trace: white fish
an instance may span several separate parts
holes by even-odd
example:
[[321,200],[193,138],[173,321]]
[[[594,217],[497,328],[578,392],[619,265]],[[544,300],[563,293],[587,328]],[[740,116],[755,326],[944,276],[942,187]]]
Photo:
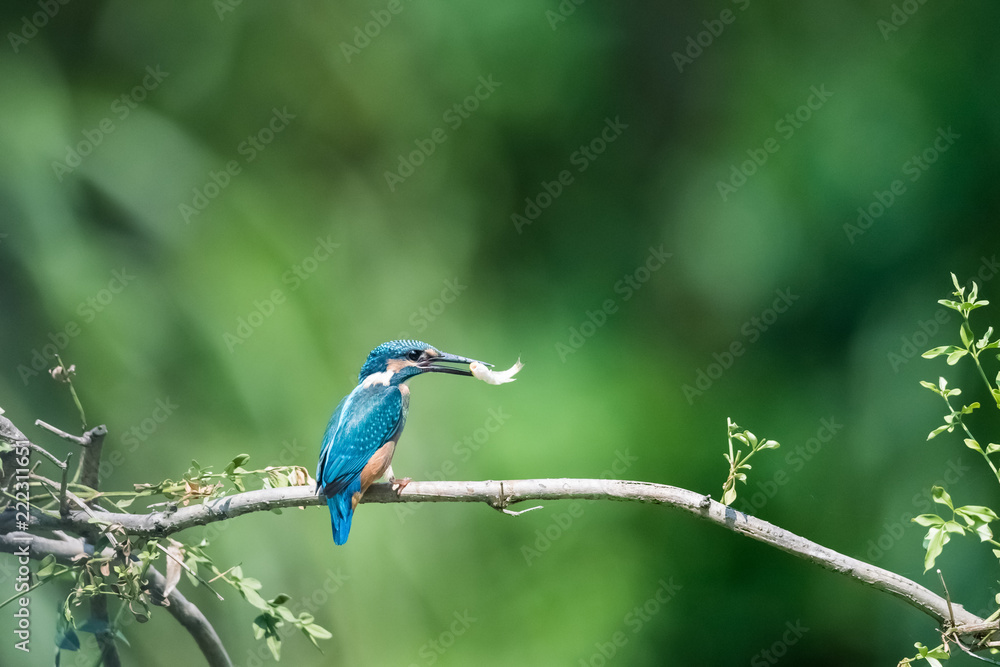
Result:
[[516,380],[513,376],[524,367],[519,358],[516,363],[507,370],[497,371],[490,370],[487,366],[479,362],[474,362],[470,365],[470,369],[474,377],[489,384],[497,385],[510,382]]

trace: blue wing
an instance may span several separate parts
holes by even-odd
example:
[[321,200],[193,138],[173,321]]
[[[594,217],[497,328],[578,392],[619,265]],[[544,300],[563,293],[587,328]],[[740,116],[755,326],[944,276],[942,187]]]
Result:
[[405,400],[399,388],[394,386],[376,385],[366,387],[359,385],[338,406],[329,423],[325,434],[316,476],[318,489],[326,495],[330,510],[335,543],[343,544],[347,539],[353,514],[353,494],[361,490],[361,471],[379,448],[401,431],[405,418]]

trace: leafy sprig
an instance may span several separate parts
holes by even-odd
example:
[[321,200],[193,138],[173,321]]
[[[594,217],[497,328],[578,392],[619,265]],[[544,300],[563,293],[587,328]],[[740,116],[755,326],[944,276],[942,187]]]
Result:
[[[754,434],[747,430],[740,431],[738,425],[727,417],[728,443],[728,452],[724,456],[730,467],[729,474],[723,486],[722,504],[730,505],[737,499],[736,481],[746,483],[747,475],[744,471],[753,468],[748,462],[753,455],[759,451],[767,449],[774,449],[780,446],[776,440],[758,439]],[[744,447],[748,448],[747,454],[743,454],[743,449],[738,446],[734,454],[734,439]]]

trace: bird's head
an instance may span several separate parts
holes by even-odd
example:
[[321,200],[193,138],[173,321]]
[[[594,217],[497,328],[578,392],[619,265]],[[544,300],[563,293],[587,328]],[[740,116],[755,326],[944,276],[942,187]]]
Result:
[[[466,367],[476,360],[443,352],[424,342],[412,340],[396,340],[381,344],[371,351],[359,374],[359,383],[397,385],[414,376],[427,372],[439,372],[470,376],[472,372]],[[462,364],[465,368],[457,367],[447,364]],[[483,362],[478,362],[490,367],[493,365]]]

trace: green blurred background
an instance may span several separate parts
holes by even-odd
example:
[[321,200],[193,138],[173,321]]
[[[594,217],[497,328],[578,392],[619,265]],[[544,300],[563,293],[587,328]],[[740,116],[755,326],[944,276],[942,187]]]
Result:
[[[815,541],[940,589],[936,576],[922,574],[922,530],[907,519],[929,509],[925,494],[951,468],[957,502],[996,505],[996,487],[955,435],[924,442],[945,407],[916,381],[944,373],[981,399],[969,369],[913,355],[957,340],[957,316],[935,325],[953,271],[963,280],[980,276],[983,296],[996,300],[998,91],[997,3],[863,1],[769,6],[755,0],[701,4],[529,2],[217,2],[56,4],[9,2],[0,11],[0,310],[0,406],[29,435],[63,454],[68,448],[30,425],[36,417],[72,430],[79,422],[67,391],[31,364],[55,345],[78,370],[76,382],[91,423],[109,426],[105,489],[181,476],[192,458],[217,469],[243,451],[255,466],[296,463],[313,470],[325,422],[373,346],[408,336],[505,367],[520,355],[527,365],[516,383],[500,387],[444,376],[417,379],[395,469],[414,478],[483,479],[610,476],[666,483],[721,496],[727,416],[783,447],[760,455],[736,505]],[[256,514],[217,526],[210,551],[221,568],[236,564],[334,632],[322,655],[297,634],[283,642],[285,664],[443,665],[768,664],[890,664],[937,639],[933,621],[897,600],[685,515],[651,506],[563,501],[513,519],[477,505],[362,506],[346,548],[334,548],[325,509]],[[951,544],[940,562],[955,600],[988,614],[997,561],[967,539]],[[147,626],[126,628],[128,665],[200,664],[196,645],[162,609]],[[182,584],[215,625],[238,666],[272,662],[250,631],[254,610],[230,590],[226,603]],[[49,585],[35,594],[31,664],[48,664],[61,586]],[[3,664],[27,664],[12,648],[10,614],[0,613]],[[997,419],[984,411],[973,420],[985,441],[996,440]],[[979,311],[980,333],[996,311]],[[874,215],[858,227],[859,206]]]

